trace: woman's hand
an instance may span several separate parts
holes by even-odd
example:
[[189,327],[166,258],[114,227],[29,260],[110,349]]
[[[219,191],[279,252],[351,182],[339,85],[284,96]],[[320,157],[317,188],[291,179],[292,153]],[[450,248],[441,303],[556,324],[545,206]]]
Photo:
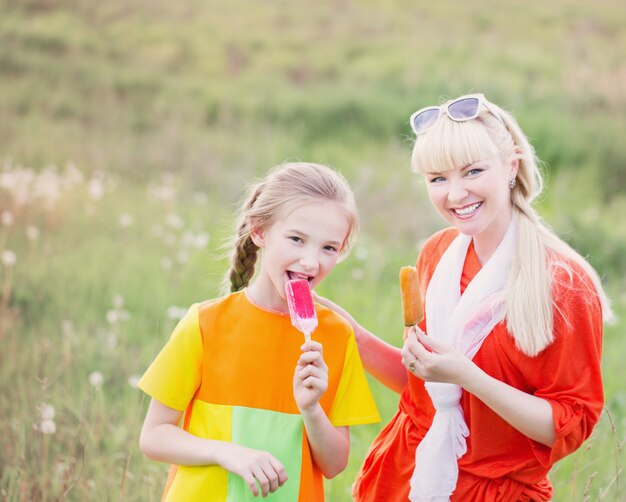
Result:
[[438,382],[451,383],[462,386],[466,383],[474,365],[467,357],[449,345],[437,341],[427,336],[417,327],[412,327],[408,331],[402,351],[402,363],[409,371],[422,380],[429,382]]
[[224,443],[220,449],[216,459],[218,464],[228,471],[241,477],[248,485],[254,497],[260,495],[265,497],[279,489],[288,479],[284,466],[273,456],[268,452],[249,448],[231,443]]
[[299,409],[302,412],[310,409],[317,405],[322,395],[328,388],[328,368],[323,358],[322,351],[322,345],[314,341],[309,341],[301,346],[302,353],[297,363],[294,374],[293,382],[294,396]]

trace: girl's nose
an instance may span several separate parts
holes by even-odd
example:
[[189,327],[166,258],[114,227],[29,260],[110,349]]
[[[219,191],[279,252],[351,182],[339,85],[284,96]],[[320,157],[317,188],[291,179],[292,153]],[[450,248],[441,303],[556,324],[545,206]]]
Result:
[[306,272],[312,272],[316,271],[319,265],[319,261],[316,253],[309,252],[303,255],[300,259],[300,263]]

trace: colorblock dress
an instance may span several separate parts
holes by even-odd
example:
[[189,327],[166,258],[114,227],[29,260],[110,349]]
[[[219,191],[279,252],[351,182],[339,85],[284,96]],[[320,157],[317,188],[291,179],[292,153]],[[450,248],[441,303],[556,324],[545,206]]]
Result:
[[[555,462],[576,450],[591,433],[600,416],[604,400],[601,373],[602,315],[600,302],[591,280],[576,264],[568,262],[573,272],[571,276],[563,269],[557,269],[553,293],[556,303],[554,318],[554,342],[533,358],[518,350],[504,322],[498,324],[485,340],[473,359],[476,364],[491,376],[525,392],[545,399],[552,407],[556,439],[551,448],[530,439],[515,429],[473,395],[463,391],[461,404],[470,434],[467,440],[468,451],[458,462],[459,476],[451,501],[546,501],[551,499],[553,490],[547,474]],[[357,476],[353,489],[354,499],[359,502],[407,502],[410,489],[410,480],[415,464],[415,449],[430,427],[435,410],[422,380],[409,373],[409,380],[401,395],[398,412],[375,439]],[[428,283],[443,253],[458,234],[451,228],[433,235],[424,245],[417,262],[421,293],[424,299]],[[464,266],[460,287],[462,292],[482,267],[471,245]],[[424,320],[420,325],[423,331],[426,327]]]
[[[235,443],[272,453],[285,467],[289,479],[283,486],[263,500],[288,501],[324,501],[322,474],[313,461],[302,419],[293,396],[293,374],[305,339],[291,324],[289,315],[267,311],[251,303],[243,291],[225,297],[192,306],[174,330],[170,339],[140,380],[139,387],[153,398],[170,407],[184,412],[182,428],[197,436]],[[380,419],[362,367],[352,329],[349,324],[329,309],[316,303],[319,325],[312,338],[322,344],[324,359],[329,369],[328,389],[319,401],[334,427],[373,423]],[[172,466],[163,497],[166,501],[196,501],[237,502],[256,499],[243,479],[218,466]]]

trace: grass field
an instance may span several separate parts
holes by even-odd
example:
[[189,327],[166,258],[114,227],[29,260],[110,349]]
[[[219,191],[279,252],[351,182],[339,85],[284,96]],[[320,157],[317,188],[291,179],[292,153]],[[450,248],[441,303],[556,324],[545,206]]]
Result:
[[[135,382],[167,338],[183,307],[218,294],[225,266],[221,244],[228,235],[244,184],[284,160],[303,159],[326,163],[342,171],[355,188],[364,227],[355,250],[319,288],[392,343],[400,344],[398,267],[414,262],[421,241],[442,224],[428,204],[421,181],[407,168],[411,142],[407,120],[411,112],[448,96],[480,91],[515,113],[546,165],[547,191],[538,203],[542,216],[598,268],[614,301],[618,321],[606,327],[604,357],[606,411],[591,439],[551,471],[557,500],[625,500],[623,469],[625,464],[626,390],[622,384],[626,296],[626,229],[619,217],[626,212],[626,55],[626,12],[618,1],[437,2],[433,4],[398,0],[290,2],[162,1],[0,0],[0,459],[0,500],[159,500],[167,467],[143,458],[136,443],[147,403]],[[397,408],[397,397],[371,380],[384,422],[352,429],[352,454],[347,471],[326,484],[329,502],[350,500],[349,487],[372,439]]]

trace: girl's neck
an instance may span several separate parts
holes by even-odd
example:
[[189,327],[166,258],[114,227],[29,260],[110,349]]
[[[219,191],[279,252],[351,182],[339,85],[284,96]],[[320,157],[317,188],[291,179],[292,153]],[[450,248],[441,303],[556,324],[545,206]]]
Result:
[[245,289],[245,293],[251,303],[265,310],[275,313],[283,314],[288,313],[288,307],[285,299],[280,296],[272,285],[264,285],[258,279],[254,281]]

